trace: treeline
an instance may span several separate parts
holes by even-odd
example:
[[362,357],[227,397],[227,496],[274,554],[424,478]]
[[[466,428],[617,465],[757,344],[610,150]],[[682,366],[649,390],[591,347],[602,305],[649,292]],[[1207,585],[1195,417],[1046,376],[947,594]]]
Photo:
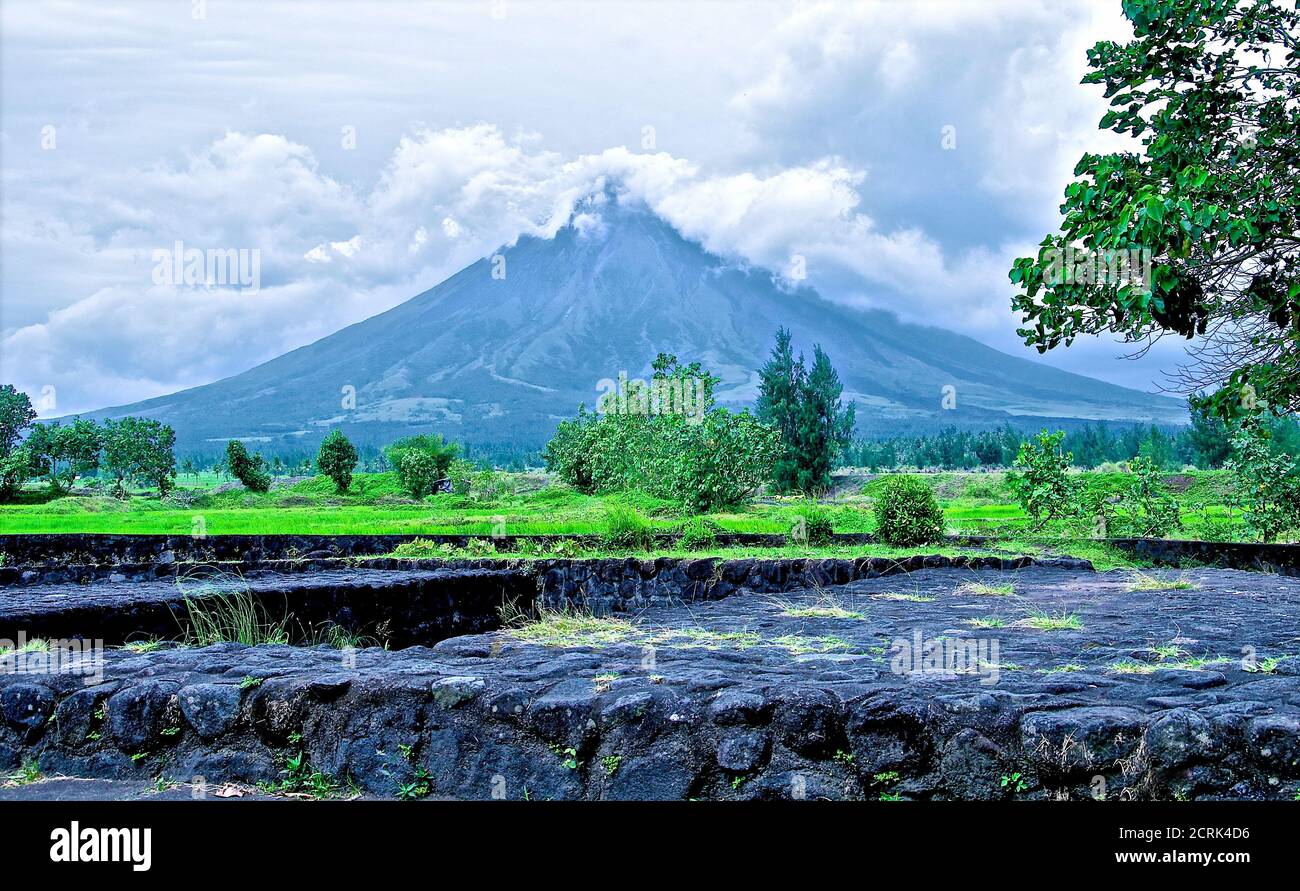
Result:
[[154,487],[164,496],[174,486],[176,474],[174,451],[175,434],[172,428],[150,418],[128,417],[108,420],[101,424],[79,418],[66,424],[59,422],[33,423],[36,414],[27,395],[8,384],[0,387],[0,498],[12,498],[29,479],[44,479],[54,494],[67,494],[78,478],[91,474],[111,482],[114,494],[125,495],[128,484]]
[[[1189,427],[1163,428],[1158,426],[1091,424],[1066,432],[1060,448],[1073,455],[1073,466],[1088,469],[1143,458],[1164,471],[1190,466],[1200,469],[1218,469],[1230,457],[1232,432],[1221,420],[1193,411]],[[949,427],[934,435],[877,439],[858,439],[846,447],[839,458],[841,466],[864,467],[876,472],[909,468],[947,470],[1012,467],[1026,433],[1009,425],[997,430],[974,432]],[[1300,454],[1300,422],[1289,416],[1265,418],[1261,423],[1270,431],[1272,448],[1279,454]]]

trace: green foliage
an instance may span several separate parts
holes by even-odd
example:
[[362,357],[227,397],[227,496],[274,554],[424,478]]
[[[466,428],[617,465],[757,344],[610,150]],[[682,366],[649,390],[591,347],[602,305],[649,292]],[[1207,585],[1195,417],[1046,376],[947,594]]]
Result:
[[1186,434],[1194,462],[1200,468],[1217,468],[1223,466],[1231,455],[1232,450],[1230,429],[1223,419],[1207,411],[1203,399],[1191,398],[1189,402],[1191,421],[1191,425]]
[[408,449],[400,453],[397,462],[397,474],[403,489],[415,498],[421,499],[432,493],[435,483],[443,478],[437,457],[426,451],[415,449]]
[[[1044,239],[1037,256],[1017,259],[1009,276],[1023,290],[1012,301],[1023,316],[1025,342],[1044,351],[1083,335],[1112,331],[1137,342],[1166,333],[1205,338],[1210,349],[1198,352],[1196,378],[1227,384],[1208,400],[1214,412],[1227,419],[1249,413],[1257,401],[1292,411],[1300,406],[1300,223],[1300,192],[1290,187],[1300,176],[1300,55],[1295,38],[1300,22],[1295,4],[1262,0],[1124,0],[1123,11],[1133,25],[1134,39],[1126,44],[1101,41],[1088,52],[1090,69],[1083,83],[1103,85],[1111,106],[1100,127],[1140,138],[1144,151],[1083,156],[1065,193],[1061,231]],[[1135,282],[1120,276],[1081,275],[1061,258],[1077,248],[1103,260],[1133,251],[1148,251],[1149,270]]]
[[80,475],[96,470],[99,466],[102,444],[102,431],[93,421],[78,419],[67,425],[55,421],[48,424],[36,423],[24,444],[32,462],[31,469],[34,475],[46,477],[53,493],[60,494],[68,492]]
[[703,391],[701,409],[695,413],[649,411],[653,403],[635,382],[629,382],[630,392],[611,395],[602,413],[588,414],[583,407],[575,418],[561,422],[546,451],[546,464],[560,479],[582,492],[599,494],[638,491],[676,503],[696,513],[743,502],[766,480],[776,450],[778,433],[746,412],[734,413],[712,406],[712,388],[717,380],[701,370],[697,363],[682,368],[674,357],[661,354],[656,360],[653,387],[687,387],[699,381]]
[[717,523],[705,517],[694,516],[685,520],[679,528],[678,547],[688,551],[705,550],[715,547],[717,542],[717,536],[724,531]]
[[611,499],[606,501],[605,508],[606,514],[603,538],[611,547],[623,549],[650,549],[653,545],[653,528],[648,520],[634,508],[618,500]]
[[330,478],[335,483],[338,493],[346,492],[350,487],[353,473],[358,462],[358,453],[354,446],[340,430],[334,429],[323,439],[316,459],[317,466],[321,473]]
[[[460,471],[466,467],[466,462],[457,461],[460,450],[459,444],[445,442],[440,434],[413,436],[398,440],[385,448],[384,452],[387,459],[396,471],[403,490],[419,500],[432,493],[435,483],[448,477],[449,470],[455,465],[462,479],[468,479],[469,470]],[[463,494],[468,492],[468,483],[465,482]]]
[[852,403],[845,409],[841,404],[842,385],[826,353],[817,344],[811,370],[806,368],[803,356],[794,359],[789,330],[779,327],[770,359],[760,371],[760,391],[756,406],[756,416],[780,432],[780,448],[773,464],[771,477],[778,492],[800,491],[809,494],[819,494],[829,489],[834,461],[849,443],[855,427],[855,407]]
[[7,501],[13,498],[21,489],[31,474],[33,462],[30,450],[24,445],[12,450],[0,458],[0,501]]
[[115,493],[121,497],[126,495],[126,481],[151,485],[158,489],[160,496],[166,496],[175,485],[176,463],[174,455],[175,433],[171,427],[151,418],[124,417],[105,421],[103,428],[103,457],[100,468],[113,480]]
[[242,442],[238,440],[229,440],[226,449],[225,466],[233,476],[237,479],[251,492],[262,493],[269,491],[271,483],[271,478],[266,466],[265,459],[260,454],[251,456]]
[[1262,542],[1274,541],[1280,533],[1300,524],[1300,480],[1294,460],[1289,455],[1277,453],[1271,446],[1269,432],[1257,423],[1249,422],[1242,424],[1233,438],[1233,455],[1226,465],[1235,482],[1233,500],[1244,511],[1247,530]]
[[400,439],[385,447],[384,454],[390,465],[400,473],[401,457],[411,451],[419,452],[432,457],[435,475],[434,479],[446,478],[453,461],[460,455],[461,449],[459,444],[446,442],[440,434],[421,434]]
[[1158,466],[1150,460],[1138,458],[1131,463],[1132,476],[1119,501],[1115,517],[1108,527],[1109,534],[1115,536],[1165,537],[1182,527],[1180,508],[1177,501],[1163,482],[1163,476]]
[[12,384],[0,385],[0,459],[8,456],[17,444],[23,432],[37,416],[28,396],[15,388]]
[[1073,487],[1067,473],[1073,456],[1061,451],[1060,445],[1064,436],[1063,431],[1051,434],[1044,430],[1033,440],[1022,443],[1014,464],[1017,473],[1011,479],[1017,500],[1027,515],[1033,520],[1034,528],[1040,528],[1050,520],[1068,515],[1073,509]]
[[901,475],[888,478],[881,486],[876,496],[875,513],[878,537],[893,546],[906,547],[935,542],[943,536],[945,526],[943,514],[932,489],[925,481],[915,476]]
[[808,501],[795,508],[791,536],[792,541],[797,544],[823,545],[831,542],[834,532],[833,523],[830,513],[816,501]]

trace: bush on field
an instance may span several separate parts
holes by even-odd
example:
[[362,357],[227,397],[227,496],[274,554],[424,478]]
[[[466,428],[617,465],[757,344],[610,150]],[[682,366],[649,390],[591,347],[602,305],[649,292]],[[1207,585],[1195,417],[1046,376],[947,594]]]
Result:
[[830,514],[814,500],[801,505],[795,509],[790,535],[792,542],[798,544],[822,545],[830,542],[834,533],[833,523]]
[[1164,484],[1162,472],[1152,460],[1138,457],[1131,462],[1132,475],[1120,496],[1114,521],[1109,528],[1111,535],[1146,537],[1165,537],[1183,526],[1178,501]]
[[1015,472],[1009,477],[1018,502],[1032,521],[1033,528],[1040,529],[1050,520],[1074,514],[1073,489],[1068,473],[1073,454],[1061,452],[1061,444],[1065,435],[1062,430],[1052,434],[1043,429],[1034,439],[1022,443],[1014,463]]
[[260,493],[269,491],[272,477],[267,469],[265,460],[260,454],[251,456],[242,442],[238,440],[230,440],[227,444],[225,461],[227,470],[250,491]]
[[358,462],[358,451],[340,430],[335,429],[324,438],[320,446],[316,460],[319,471],[334,482],[337,492],[342,493],[347,491],[351,484],[353,474]]
[[[448,477],[449,470],[460,453],[460,446],[455,443],[448,443],[438,434],[421,434],[397,440],[384,448],[385,457],[396,472],[403,490],[417,498],[421,498],[430,493],[436,481]],[[413,454],[423,456],[404,463],[407,469],[403,471],[404,459]]]
[[881,486],[876,497],[875,512],[878,536],[887,543],[894,546],[906,547],[934,542],[942,537],[945,527],[943,514],[933,491],[927,483],[915,476],[903,475],[888,478]]
[[649,549],[653,544],[653,530],[649,521],[634,508],[619,501],[610,500],[605,503],[605,529],[602,537],[610,546],[625,549]]
[[1235,483],[1231,499],[1245,514],[1246,530],[1264,543],[1273,541],[1283,532],[1300,524],[1300,481],[1294,459],[1271,448],[1271,432],[1257,423],[1245,422],[1232,438],[1232,456],[1225,465]]
[[442,468],[434,455],[422,450],[411,449],[400,452],[397,465],[397,473],[403,489],[417,499],[421,499],[432,493],[435,483],[442,478]]
[[684,550],[702,550],[712,548],[716,545],[718,535],[725,531],[717,523],[705,517],[696,516],[685,519],[679,528],[678,539],[678,546]]
[[[780,434],[745,411],[735,413],[713,406],[712,390],[718,379],[701,370],[697,362],[682,368],[674,357],[661,354],[655,361],[654,381],[648,386],[630,381],[622,392],[608,394],[600,412],[591,415],[581,408],[577,417],[560,423],[546,450],[547,467],[566,483],[586,494],[637,491],[675,502],[696,513],[740,503],[758,489],[769,476]],[[687,391],[700,393],[695,412],[672,411],[657,394]]]

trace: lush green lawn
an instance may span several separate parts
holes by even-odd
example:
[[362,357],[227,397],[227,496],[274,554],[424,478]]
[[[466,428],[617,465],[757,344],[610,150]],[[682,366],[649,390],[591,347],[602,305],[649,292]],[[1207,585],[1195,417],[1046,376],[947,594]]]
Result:
[[[216,479],[182,479],[180,488],[165,499],[142,493],[123,501],[85,488],[74,495],[50,500],[43,489],[29,489],[16,504],[0,505],[0,533],[82,532],[190,534],[200,528],[208,535],[293,533],[314,534],[381,533],[493,535],[564,534],[601,534],[608,529],[607,503],[614,500],[635,508],[656,530],[672,531],[687,519],[673,503],[636,494],[605,498],[582,495],[534,474],[498,475],[500,489],[486,497],[437,494],[417,503],[402,493],[393,474],[357,474],[349,493],[339,494],[323,476],[280,485],[265,494],[251,493]],[[1088,530],[1062,522],[1035,531],[1012,495],[1005,473],[946,473],[925,476],[939,497],[951,532],[1014,539],[1025,549],[1034,540],[1039,548],[1085,550]],[[1225,516],[1223,474],[1205,472],[1169,475],[1168,484],[1179,500],[1187,527],[1179,534],[1194,538],[1207,519],[1222,521]],[[722,531],[789,534],[805,501],[795,498],[765,498],[742,508],[707,515]],[[873,496],[881,478],[847,476],[835,496],[822,504],[836,532],[874,532]],[[1089,474],[1084,478],[1090,485],[1117,486],[1123,482],[1122,474]]]

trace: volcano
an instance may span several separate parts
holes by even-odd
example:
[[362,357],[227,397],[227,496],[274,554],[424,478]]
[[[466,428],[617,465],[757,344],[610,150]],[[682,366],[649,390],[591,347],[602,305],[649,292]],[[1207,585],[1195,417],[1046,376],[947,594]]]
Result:
[[789,328],[799,349],[821,343],[841,375],[845,399],[857,402],[859,431],[868,434],[913,433],[949,425],[979,427],[1100,420],[1168,424],[1186,423],[1186,407],[1177,400],[1128,389],[1005,354],[958,333],[902,322],[887,311],[857,309],[830,302],[809,287],[793,287],[770,273],[713,255],[646,208],[607,202],[594,213],[578,214],[552,238],[527,237],[387,311],[226,379],[161,397],[86,414],[99,419],[129,415],[154,417],[176,428],[180,453],[216,453],[228,438],[243,438],[265,452],[311,450],[328,429],[339,426],[358,443],[380,444],[409,433],[435,431],[462,442],[542,445],[558,421],[574,414],[580,402],[593,407],[601,380],[649,376],[650,362],[662,351],[701,365],[723,378],[716,395],[724,406],[751,405],[757,394],[757,370],[767,358],[778,325]]

